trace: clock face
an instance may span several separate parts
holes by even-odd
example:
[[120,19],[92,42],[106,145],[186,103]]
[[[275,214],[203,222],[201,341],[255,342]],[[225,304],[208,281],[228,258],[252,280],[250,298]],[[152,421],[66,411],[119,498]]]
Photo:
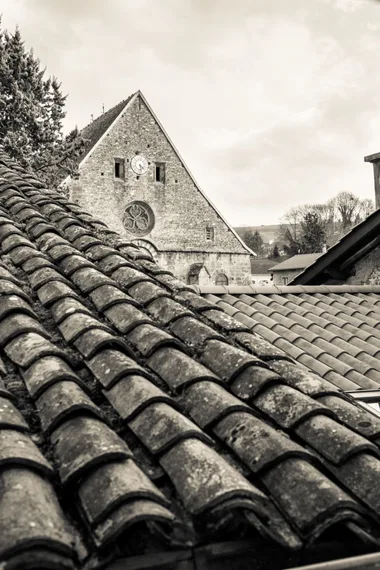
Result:
[[131,165],[132,169],[136,174],[141,175],[147,172],[148,167],[148,163],[147,159],[143,156],[139,154],[134,156],[131,161]]

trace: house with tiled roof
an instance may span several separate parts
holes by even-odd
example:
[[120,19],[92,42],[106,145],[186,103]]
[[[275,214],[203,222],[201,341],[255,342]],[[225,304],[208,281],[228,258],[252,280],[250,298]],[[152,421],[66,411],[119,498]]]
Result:
[[78,177],[65,179],[64,184],[72,201],[76,202],[132,242],[150,252],[160,265],[188,283],[199,284],[241,284],[250,281],[250,259],[254,254],[211,202],[196,181],[143,94],[138,91],[93,121],[81,131],[85,146],[78,165]]
[[254,288],[241,286],[191,286],[158,265],[150,253],[110,228],[61,194],[47,189],[31,174],[0,153],[0,569],[179,570],[320,568],[375,568],[380,560],[380,454],[380,416],[367,403],[379,390],[379,286]]
[[269,269],[272,276],[272,280],[275,285],[286,285],[321,255],[320,253],[312,253],[308,254],[298,254],[288,258],[287,259],[276,264]]

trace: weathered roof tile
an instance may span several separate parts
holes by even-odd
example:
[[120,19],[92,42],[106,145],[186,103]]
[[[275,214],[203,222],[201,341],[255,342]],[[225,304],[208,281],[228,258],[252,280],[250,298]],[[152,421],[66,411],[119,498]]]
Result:
[[29,392],[33,399],[37,398],[48,388],[57,382],[64,381],[69,381],[74,382],[83,387],[83,385],[81,381],[68,364],[58,356],[52,355],[47,356],[43,356],[37,359],[22,372],[23,376]]
[[188,385],[200,380],[208,380],[220,382],[219,377],[203,365],[197,362],[188,355],[174,348],[164,347],[153,354],[147,362],[148,366],[166,382],[172,390],[180,390]]
[[79,496],[84,513],[92,526],[95,526],[106,519],[108,515],[123,503],[141,499],[147,499],[167,507],[170,503],[143,472],[137,467],[133,460],[127,459],[121,462],[112,463],[98,467],[92,474],[88,476],[80,486],[79,491]]
[[362,435],[370,439],[380,436],[380,419],[375,415],[370,413],[361,407],[352,402],[349,402],[342,397],[331,395],[327,395],[319,397],[319,401],[333,410],[341,422]]
[[115,285],[106,284],[97,288],[89,294],[89,296],[96,307],[99,311],[103,312],[117,304],[126,302],[136,306],[139,306],[129,295],[122,291]]
[[84,333],[93,329],[103,330],[110,333],[111,329],[96,318],[87,314],[77,312],[70,315],[60,322],[58,327],[62,335],[67,343],[73,343]]
[[182,414],[165,402],[156,402],[151,404],[140,412],[131,420],[129,420],[129,426],[135,434],[149,450],[153,455],[163,453],[184,439],[195,438],[212,445],[212,440],[204,433],[191,421]]
[[46,476],[51,477],[54,472],[50,463],[46,460],[32,440],[26,433],[22,433],[17,429],[7,428],[9,429],[0,429],[0,464],[2,472],[4,467],[15,466],[27,466],[37,471]]
[[21,312],[19,313],[14,313],[4,317],[0,323],[0,346],[3,346],[10,341],[20,335],[31,332],[36,333],[45,338],[50,339],[50,335],[42,325],[34,318]]
[[156,350],[165,346],[170,347],[175,347],[184,350],[185,348],[183,344],[168,333],[154,325],[148,324],[143,324],[136,327],[126,335],[128,342],[134,346],[140,353],[146,357],[149,357]]
[[124,420],[131,420],[141,411],[153,403],[162,402],[166,402],[175,408],[178,404],[168,395],[146,378],[138,375],[130,375],[125,378],[122,378],[108,390],[104,391],[106,397]]
[[62,422],[75,415],[79,412],[83,415],[92,415],[102,419],[102,414],[100,410],[76,383],[69,381],[59,381],[47,388],[37,400],[36,404],[40,419],[42,428],[44,432],[50,432],[57,428]]
[[301,459],[291,458],[273,467],[267,473],[263,474],[265,485],[275,498],[278,505],[287,515],[294,526],[298,529],[302,536],[315,538],[333,522],[344,519],[352,520],[352,513],[361,512],[360,506],[348,495],[335,484],[322,474],[308,462]]
[[34,332],[28,332],[20,335],[5,345],[4,351],[9,358],[16,364],[22,368],[27,368],[40,359],[46,356],[57,356],[69,362],[71,360],[67,353],[40,335]]
[[220,377],[227,382],[231,382],[242,372],[247,368],[251,366],[267,367],[262,361],[248,354],[242,350],[218,340],[208,340],[202,350],[201,357],[202,362],[216,373]]
[[106,349],[87,361],[87,365],[105,389],[109,389],[120,379],[125,376],[137,374],[150,378],[150,374],[143,368],[128,356],[118,350],[112,349]]
[[322,415],[318,415],[304,419],[295,429],[297,434],[312,447],[331,462],[338,465],[345,462],[351,456],[360,452],[366,452],[378,455],[378,451],[377,447],[366,439],[330,418]]
[[89,293],[93,291],[102,285],[108,284],[111,285],[115,283],[112,280],[96,269],[86,267],[77,270],[70,276],[74,284],[78,286],[82,293]]
[[124,353],[134,357],[133,353],[122,339],[116,336],[106,329],[96,327],[81,333],[79,337],[73,342],[78,351],[87,359],[90,359],[102,350],[109,348],[119,349]]
[[265,507],[267,500],[264,494],[252,485],[219,455],[203,442],[197,439],[185,439],[170,449],[159,461],[172,480],[186,508],[192,513],[196,515],[213,508],[233,497],[250,499],[253,509],[261,516],[265,516]]
[[[14,468],[0,471],[0,484],[2,491],[0,495],[0,510],[2,514],[0,526],[0,555],[2,559],[7,558],[16,553],[30,550],[31,545],[43,547],[54,553],[60,553],[70,559],[76,558],[75,542],[73,532],[65,518],[51,484],[35,472],[24,467]],[[46,557],[40,559],[41,564],[46,561]]]
[[184,406],[190,415],[202,429],[209,428],[226,416],[237,411],[242,411],[248,414],[258,415],[254,410],[226,391],[222,386],[210,381],[200,381],[187,387],[184,399]]
[[270,387],[253,399],[253,403],[258,409],[267,415],[283,428],[289,429],[315,415],[325,415],[335,418],[334,412],[311,398],[288,386],[278,384]]
[[97,419],[83,416],[79,416],[68,420],[55,429],[51,437],[62,483],[66,484],[87,474],[96,466],[112,461],[130,458],[132,454],[127,445],[105,424]]
[[173,333],[187,345],[198,348],[202,347],[207,339],[217,339],[224,340],[220,333],[219,333],[209,326],[198,320],[192,317],[185,316],[178,319],[171,324],[170,329]]
[[118,331],[125,334],[131,331],[136,327],[143,324],[152,324],[150,317],[134,306],[127,301],[113,305],[104,311],[105,315]]
[[291,457],[296,458],[302,458],[309,461],[313,460],[312,456],[301,446],[279,431],[268,425],[260,418],[251,414],[248,414],[246,410],[236,410],[220,420],[213,428],[216,435],[237,453],[237,454],[254,473],[258,473],[264,469],[269,469],[273,466]]
[[193,317],[193,313],[180,304],[169,298],[161,296],[160,298],[156,299],[148,304],[147,310],[161,325],[166,326],[178,319],[185,316]]

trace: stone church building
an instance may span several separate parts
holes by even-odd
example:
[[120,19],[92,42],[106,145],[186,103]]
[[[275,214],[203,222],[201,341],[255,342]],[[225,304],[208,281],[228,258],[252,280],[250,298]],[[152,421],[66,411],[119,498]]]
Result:
[[77,202],[113,229],[149,251],[162,267],[166,268],[190,284],[237,284],[250,283],[250,257],[253,253],[244,243],[202,191],[143,95],[139,91],[92,122],[81,133],[86,142],[85,151],[81,158],[78,179],[67,178],[63,184],[68,190],[70,199]]

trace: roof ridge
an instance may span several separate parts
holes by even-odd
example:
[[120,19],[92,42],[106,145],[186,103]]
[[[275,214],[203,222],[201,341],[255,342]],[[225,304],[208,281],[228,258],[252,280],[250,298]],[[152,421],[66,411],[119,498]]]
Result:
[[114,110],[120,106],[125,105],[126,105],[129,100],[137,93],[135,92],[129,96],[125,99],[122,100],[118,103],[109,108],[108,110],[103,112],[94,119],[92,120],[80,130],[80,134],[81,133],[86,129],[92,125],[97,121],[98,121],[103,117],[108,114],[113,112]]
[[340,294],[349,293],[380,293],[380,285],[374,285],[370,284],[366,285],[354,284],[350,285],[346,284],[336,285],[286,285],[282,286],[278,285],[267,285],[263,286],[247,285],[222,285],[224,286],[209,284],[211,285],[192,285],[193,289],[201,295],[206,294],[222,295],[228,293],[234,295],[240,294],[255,295],[270,295],[274,294],[278,295],[295,294],[334,293]]

